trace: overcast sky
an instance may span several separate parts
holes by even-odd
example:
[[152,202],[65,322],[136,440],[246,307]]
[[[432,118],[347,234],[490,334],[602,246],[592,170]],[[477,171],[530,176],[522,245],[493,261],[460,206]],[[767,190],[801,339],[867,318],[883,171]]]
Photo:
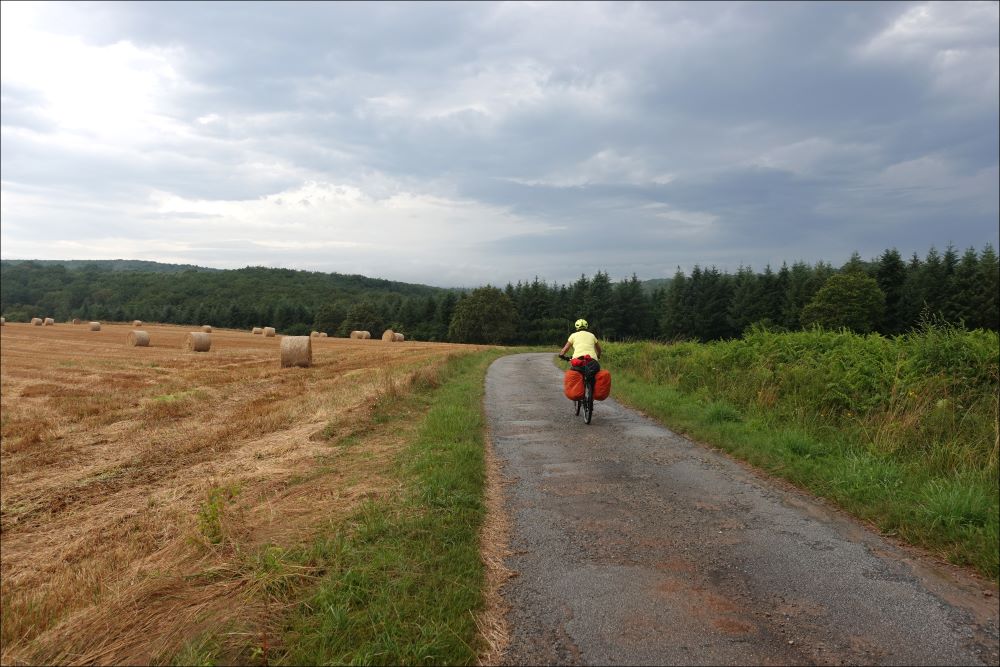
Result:
[[998,3],[422,3],[2,3],[2,252],[3,259],[143,259],[227,268],[258,265],[350,273],[444,286],[470,286],[534,278],[563,283],[605,269],[613,279],[666,277],[697,264],[723,269],[824,259],[840,266],[855,249],[868,259],[891,247],[924,255],[929,247],[997,245],[999,208]]

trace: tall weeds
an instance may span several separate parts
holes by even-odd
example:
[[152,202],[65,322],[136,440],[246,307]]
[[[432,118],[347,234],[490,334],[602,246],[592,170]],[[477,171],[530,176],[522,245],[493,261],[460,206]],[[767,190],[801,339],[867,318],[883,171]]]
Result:
[[758,412],[770,422],[792,423],[813,431],[835,430],[852,433],[872,450],[895,456],[919,457],[940,472],[979,472],[996,475],[998,463],[998,357],[1000,350],[997,333],[983,330],[967,331],[944,325],[925,325],[921,330],[895,338],[820,330],[780,334],[754,329],[741,339],[707,344],[689,343],[662,345],[651,343],[609,344],[604,360],[612,368],[628,369],[649,382],[671,384],[683,392],[727,401],[740,410]]

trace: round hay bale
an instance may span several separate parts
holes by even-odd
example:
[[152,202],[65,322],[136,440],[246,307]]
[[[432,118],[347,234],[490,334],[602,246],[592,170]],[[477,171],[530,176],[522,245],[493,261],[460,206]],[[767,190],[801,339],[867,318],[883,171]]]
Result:
[[201,327],[201,331],[205,333],[212,333],[212,327],[209,325],[202,325]]
[[393,341],[396,342],[402,342],[406,339],[405,338],[404,334],[400,333],[394,333],[393,337]]
[[52,318],[48,317],[43,319],[43,325],[45,326],[54,326],[55,322],[56,321]]
[[186,349],[190,352],[206,352],[210,350],[211,344],[211,338],[210,334],[203,332],[192,332],[188,334],[186,341]]
[[324,338],[328,337],[328,334],[325,332],[320,332],[319,335],[319,337]]
[[355,339],[371,339],[371,334],[367,331],[363,331],[357,330],[350,333],[350,338]]
[[137,320],[133,320],[132,326],[135,327],[140,327],[144,324],[141,320],[135,319]]
[[309,367],[312,361],[311,336],[284,336],[281,341],[280,354],[280,364],[282,368],[293,367],[291,366]]
[[260,327],[254,327],[251,332],[254,335],[259,335],[263,333],[263,329]]
[[75,318],[72,320],[72,324],[77,325],[81,324],[82,323],[80,319],[79,318]]
[[0,317],[0,326],[5,326],[5,319],[4,317]]
[[130,332],[127,336],[126,342],[128,346],[139,346],[144,347],[149,346],[150,336],[146,331],[135,330]]
[[263,330],[263,335],[266,337],[274,337],[276,333],[276,331],[274,327],[264,327]]
[[35,317],[30,320],[31,325],[36,326],[42,326],[44,321],[40,318]]
[[393,342],[395,339],[395,333],[390,329],[386,329],[382,335],[382,340],[384,341]]
[[89,323],[89,330],[92,331],[100,331],[101,329],[101,323],[96,321],[93,321]]
[[312,331],[310,334],[310,337],[315,338],[321,337],[320,336],[320,332],[316,331]]

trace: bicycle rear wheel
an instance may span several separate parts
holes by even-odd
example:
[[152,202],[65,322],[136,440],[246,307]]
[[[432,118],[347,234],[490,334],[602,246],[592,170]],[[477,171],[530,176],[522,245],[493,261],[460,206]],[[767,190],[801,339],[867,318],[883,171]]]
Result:
[[591,380],[586,383],[585,394],[583,401],[585,423],[590,425],[593,414],[593,384]]

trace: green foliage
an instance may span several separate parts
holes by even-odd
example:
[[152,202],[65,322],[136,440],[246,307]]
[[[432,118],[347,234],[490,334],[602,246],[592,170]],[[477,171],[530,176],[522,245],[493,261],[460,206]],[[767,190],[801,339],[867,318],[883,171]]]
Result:
[[480,647],[474,613],[482,607],[483,567],[479,549],[479,531],[485,513],[484,494],[485,479],[482,402],[484,373],[497,352],[455,358],[443,373],[441,386],[409,396],[407,402],[428,401],[430,406],[414,442],[397,463],[401,492],[366,504],[337,533],[320,535],[310,551],[300,555],[310,566],[321,567],[325,574],[305,601],[287,618],[276,664],[472,664]]
[[[923,261],[916,254],[905,264],[895,249],[868,263],[856,253],[837,271],[828,263],[782,265],[778,272],[741,267],[735,275],[697,265],[688,277],[679,268],[673,278],[640,282],[636,276],[614,283],[603,270],[568,285],[547,284],[539,279],[507,285],[503,292],[515,308],[514,332],[503,339],[509,343],[559,345],[577,318],[584,317],[601,340],[720,340],[737,338],[756,324],[772,331],[795,331],[810,323],[897,335],[919,326],[921,318],[935,318],[968,328],[1000,329],[1000,264],[991,244],[979,253],[969,247],[961,257],[951,246],[942,254],[932,247]],[[353,276],[250,267],[232,272],[138,262],[20,262],[0,261],[0,311],[11,322],[27,322],[32,316],[123,321],[130,320],[243,328],[274,325],[282,333],[305,333],[313,329],[341,335],[358,328],[378,334],[388,325],[406,333],[408,340],[448,340],[458,304],[465,292]],[[885,299],[883,315],[852,298],[875,294],[868,288],[831,293],[838,280],[819,298],[818,293],[833,275],[874,278]],[[451,339],[458,343],[482,340],[481,331],[469,330],[474,338],[462,338],[468,321],[460,321]],[[802,317],[809,305],[809,320]]]
[[226,504],[238,495],[240,489],[237,485],[222,487],[213,487],[206,493],[206,499],[198,509],[197,516],[199,530],[202,536],[211,544],[218,544],[222,542],[225,536],[224,525],[224,519]]
[[876,279],[879,287],[883,293],[885,301],[884,314],[880,329],[883,333],[894,334],[900,333],[905,329],[906,323],[903,298],[906,281],[906,268],[898,251],[894,248],[884,252],[876,270]]
[[449,338],[454,341],[475,343],[498,344],[511,340],[516,332],[517,312],[510,298],[497,288],[488,285],[473,291],[471,295],[461,300],[456,307],[449,330]]
[[351,331],[369,331],[374,338],[380,337],[385,328],[384,320],[372,303],[366,301],[352,305],[348,311],[345,319],[341,322],[337,332],[342,337],[349,336]]
[[946,552],[954,562],[972,565],[988,576],[998,577],[998,533],[1000,506],[996,417],[1000,408],[1000,337],[993,331],[970,331],[931,319],[909,334],[888,338],[877,334],[859,335],[844,331],[817,330],[776,334],[753,326],[742,339],[701,344],[688,342],[666,345],[650,343],[606,344],[602,363],[616,372],[616,395],[698,438],[727,448],[735,454],[832,499],[854,513],[919,544]]
[[169,663],[178,667],[213,667],[221,662],[218,659],[221,652],[221,646],[218,640],[211,634],[206,634],[188,641]]
[[847,328],[859,333],[870,333],[881,322],[885,306],[885,297],[875,280],[856,270],[850,272],[831,276],[802,312],[802,323],[805,327],[814,324],[829,328]]

